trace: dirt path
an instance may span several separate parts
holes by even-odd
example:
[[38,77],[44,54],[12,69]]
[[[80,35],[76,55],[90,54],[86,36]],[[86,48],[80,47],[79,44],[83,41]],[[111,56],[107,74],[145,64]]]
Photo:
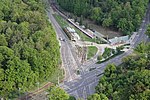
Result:
[[95,30],[100,33],[107,37],[108,34],[108,38],[112,38],[122,36],[122,33],[120,32],[114,31],[108,28],[106,29],[101,26],[97,25],[92,21],[91,21],[88,19],[84,19],[83,22],[85,25],[87,23],[90,27],[91,28],[94,30]]
[[17,99],[20,100],[28,100],[32,98],[32,96],[34,96],[38,94],[39,94],[47,89],[51,86],[54,85],[50,82],[47,83],[38,89],[32,92],[28,93],[27,94],[22,96],[19,98]]

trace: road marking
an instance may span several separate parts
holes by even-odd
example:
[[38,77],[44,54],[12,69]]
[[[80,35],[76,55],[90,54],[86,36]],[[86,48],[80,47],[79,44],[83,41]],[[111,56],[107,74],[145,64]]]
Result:
[[[142,40],[142,39],[138,39],[140,38],[143,37],[143,36],[145,29],[142,29],[143,28],[139,29],[140,31],[142,31],[142,32],[139,33],[142,34],[142,35],[135,36],[137,37],[135,42],[132,42],[133,44],[134,45],[135,42],[137,42],[138,40]],[[117,59],[110,60],[111,63],[113,61],[118,59],[118,57],[122,58],[122,56],[125,56],[131,53],[130,52],[124,53],[124,55],[121,55],[121,56],[117,56]],[[104,65],[107,65],[108,64],[108,62],[102,64],[99,64],[99,67],[98,68],[100,67],[103,71],[105,67],[104,67]],[[83,83],[85,82],[85,80],[81,81],[80,83],[82,83],[77,87],[77,90],[80,89],[82,86],[83,85],[84,88],[84,84]],[[146,27],[145,24],[142,24],[142,26],[141,27]],[[54,23],[55,27],[57,27],[57,23]],[[94,82],[97,82],[96,78]],[[88,85],[91,84],[92,82],[88,84],[85,84]],[[82,74],[87,76],[87,74]],[[77,92],[75,89],[74,91],[76,91],[78,95],[78,92]],[[148,14],[148,18],[149,18],[149,14]],[[89,78],[90,79],[90,77],[87,78],[87,79]],[[97,67],[98,65],[96,65]],[[118,63],[118,62],[115,62]],[[69,71],[69,68],[68,71]],[[100,66],[100,65],[102,65]],[[101,66],[103,66],[101,67]],[[149,22],[148,23],[149,23]],[[142,30],[143,30],[143,31]],[[138,43],[139,43],[139,42]],[[137,44],[137,43],[136,43]],[[134,47],[134,46],[133,47]],[[71,52],[71,51],[70,52]],[[73,55],[72,55],[73,56]],[[67,66],[68,67],[68,66]],[[89,73],[90,74],[90,73]],[[72,76],[71,77],[72,77]],[[81,87],[80,87],[81,86]]]

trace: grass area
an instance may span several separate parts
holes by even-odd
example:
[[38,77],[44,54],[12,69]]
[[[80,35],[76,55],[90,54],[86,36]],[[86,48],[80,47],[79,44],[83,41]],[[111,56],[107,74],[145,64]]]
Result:
[[86,35],[76,28],[74,26],[74,28],[80,37],[83,41],[91,41],[92,39]]
[[30,92],[36,90],[44,85],[49,82],[54,83],[52,84],[57,84],[58,82],[58,76],[60,81],[64,79],[64,70],[59,68],[57,69],[56,70],[51,76],[48,80],[44,80],[44,82],[37,84],[32,88],[29,90]]
[[97,47],[93,46],[89,46],[88,49],[87,55],[87,59],[89,59],[94,56],[97,52],[98,51]]
[[93,39],[89,37],[76,28],[74,26],[74,28],[80,37],[82,41],[86,41],[98,43],[103,43],[103,41],[101,41],[101,40],[97,38],[93,38]]
[[[62,28],[67,27],[65,26],[69,26],[68,22],[61,17],[60,15],[55,14],[52,16],[54,16],[56,20]],[[93,40],[86,35],[81,32],[81,31],[76,28],[77,27],[72,26],[76,31],[80,37],[83,41],[91,41],[92,42],[96,39],[93,39]]]
[[[59,78],[60,83],[64,78],[64,70],[59,68],[57,69],[55,69],[57,70],[53,73],[49,79],[41,83],[36,83],[36,85],[32,88],[29,90],[28,89],[28,93],[30,93],[36,90],[39,90],[37,89],[42,87],[49,82],[54,83],[51,85],[56,85],[58,82],[58,76]],[[27,93],[20,92],[20,96],[25,96],[26,94]],[[45,90],[47,90],[46,88]],[[50,85],[50,87],[51,87],[51,86]]]
[[106,58],[105,60],[99,61],[96,63],[99,64],[105,62],[119,55],[124,53],[124,51],[120,51],[120,52],[115,54],[110,57]]
[[[83,33],[78,29],[76,27],[72,26],[78,34],[80,37],[82,41],[86,41],[98,43],[104,43],[104,42],[97,38],[93,38],[93,39],[89,37]],[[53,15],[58,23],[62,28],[69,26],[70,26],[67,21],[63,19],[60,15],[54,14]]]
[[53,82],[51,83],[57,84],[58,82],[58,76],[59,78],[59,82],[62,82],[60,81],[64,79],[64,74],[65,74],[64,70],[59,68],[59,69],[56,70],[54,74],[50,77],[48,81]]
[[70,25],[66,22],[67,21],[63,19],[60,15],[54,14],[53,15],[54,17],[60,26],[63,28],[67,26],[68,26]]

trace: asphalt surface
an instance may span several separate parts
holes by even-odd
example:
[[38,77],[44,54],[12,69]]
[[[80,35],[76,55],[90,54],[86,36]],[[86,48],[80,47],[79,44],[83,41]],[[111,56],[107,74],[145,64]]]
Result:
[[[66,73],[65,77],[66,75],[65,81],[69,81],[73,80],[76,76],[75,72],[77,68],[78,63],[77,60],[78,59],[75,59],[71,50],[70,47],[69,41],[65,35],[65,34],[62,29],[56,21],[50,12],[47,12],[50,20],[54,27],[57,34],[57,37],[60,43],[60,49],[62,60],[63,65],[65,68]],[[65,41],[62,40],[64,39]]]
[[[48,13],[49,18],[51,22],[54,27],[57,34],[57,37],[60,37],[66,40],[67,41],[60,41],[61,47],[61,54],[63,62],[63,65],[65,69],[66,73],[66,77],[64,83],[60,84],[60,86],[66,90],[69,94],[74,96],[77,98],[82,98],[86,99],[88,95],[92,94],[95,90],[94,89],[95,87],[98,83],[99,79],[104,71],[105,67],[109,64],[114,63],[112,64],[118,65],[122,63],[122,58],[123,58],[129,55],[133,52],[133,50],[132,48],[135,48],[138,44],[142,42],[146,42],[150,40],[145,34],[144,34],[147,28],[147,26],[150,22],[150,4],[149,6],[146,15],[141,25],[137,35],[136,35],[131,44],[131,48],[126,52],[122,54],[111,59],[110,60],[100,64],[93,64],[81,66],[81,65],[73,52],[73,48],[69,42],[70,42],[65,35],[65,34],[61,28],[52,15],[52,11],[50,10]],[[83,70],[82,66],[83,67],[88,67],[88,68],[92,67],[96,68],[95,70],[91,71],[87,70]],[[80,68],[82,73],[81,75],[76,75],[76,69],[77,69]]]

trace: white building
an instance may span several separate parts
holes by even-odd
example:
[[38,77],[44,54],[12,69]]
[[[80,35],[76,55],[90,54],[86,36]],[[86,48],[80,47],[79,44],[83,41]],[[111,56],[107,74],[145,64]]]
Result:
[[127,43],[129,39],[129,38],[128,34],[127,36],[117,37],[110,39],[109,38],[110,45],[114,45],[123,43]]
[[80,38],[78,34],[76,33],[75,29],[74,29],[70,27],[66,27],[64,30],[69,38],[70,40],[75,41],[80,40]]

